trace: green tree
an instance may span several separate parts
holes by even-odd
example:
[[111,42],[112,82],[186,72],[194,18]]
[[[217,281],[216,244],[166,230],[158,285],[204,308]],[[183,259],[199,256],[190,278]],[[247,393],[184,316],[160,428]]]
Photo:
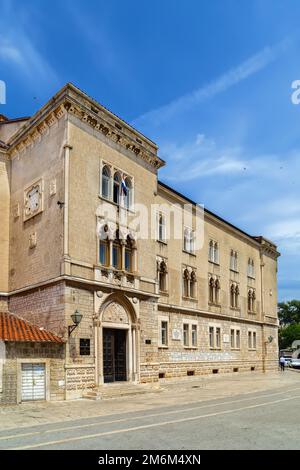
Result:
[[300,301],[298,300],[293,300],[286,302],[282,302],[278,304],[278,316],[280,323],[280,325],[284,325],[282,326],[293,324],[300,323]]
[[290,325],[286,326],[281,326],[279,329],[279,348],[282,349],[289,348],[294,340],[300,340],[300,323],[291,323]]

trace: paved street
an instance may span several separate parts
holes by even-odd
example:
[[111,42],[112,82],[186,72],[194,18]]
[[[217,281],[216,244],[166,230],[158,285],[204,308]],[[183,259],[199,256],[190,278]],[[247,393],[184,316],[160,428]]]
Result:
[[[34,408],[39,415],[39,405],[27,404],[1,411],[0,416],[1,429],[0,436],[0,449],[7,449],[245,449],[300,449],[300,373],[288,371],[282,374],[265,375],[261,374],[224,377],[216,379],[208,378],[191,382],[169,384],[160,393],[147,393],[142,396],[95,402],[83,400],[66,403],[49,404],[40,410],[44,410],[43,424],[26,425],[32,418]],[[74,417],[55,421],[46,418],[46,414],[60,408],[63,414],[71,410],[74,404]],[[23,427],[15,427],[5,426],[5,419],[17,415],[19,410],[23,416]],[[82,416],[77,419],[79,407],[82,407]]]

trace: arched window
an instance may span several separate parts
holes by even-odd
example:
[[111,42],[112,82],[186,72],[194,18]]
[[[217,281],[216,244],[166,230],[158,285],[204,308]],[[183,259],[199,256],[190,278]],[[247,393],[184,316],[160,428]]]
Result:
[[125,181],[126,189],[126,193],[124,199],[124,204],[125,208],[130,209],[131,209],[132,205],[132,183],[130,178],[126,176]]
[[110,199],[111,183],[111,173],[109,167],[106,165],[105,165],[102,170],[102,179],[101,183],[102,193],[102,197],[107,198],[105,199]]
[[215,242],[214,245],[214,261],[217,265],[219,262],[219,247],[217,242]]
[[214,303],[215,297],[214,293],[215,289],[215,282],[213,278],[211,277],[209,281],[209,302]]
[[248,295],[248,311],[253,313],[254,311],[255,313],[255,305],[256,295],[254,290],[250,289],[249,288]]
[[220,303],[220,290],[221,288],[219,279],[216,279],[215,284],[215,303],[218,304]]
[[197,298],[196,285],[197,287],[197,276],[195,271],[193,271],[191,272],[190,281],[190,297],[195,298]]
[[209,244],[209,261],[213,262],[214,260],[214,242],[211,240]]
[[235,288],[235,307],[238,308],[239,306],[239,298],[240,290],[239,292],[239,287],[238,284]]
[[190,274],[187,268],[184,270],[183,277],[183,293],[184,297],[189,297],[190,295]]
[[121,176],[119,172],[116,172],[114,175],[113,188],[113,201],[117,204],[119,204],[120,200],[120,190],[121,180]]
[[235,306],[235,288],[234,284],[232,284],[230,290],[230,306],[234,308]]
[[167,266],[165,261],[162,261],[158,263],[158,273],[159,289],[160,291],[165,292],[167,291]]
[[159,213],[158,216],[158,241],[165,242],[166,242],[166,220],[165,216],[161,213]]
[[119,235],[119,230],[117,230],[116,233],[115,239],[113,243],[112,250],[112,264],[115,269],[121,269],[122,267],[122,252],[120,240]]
[[125,270],[129,272],[132,272],[132,252],[134,240],[128,235],[126,240],[125,253]]

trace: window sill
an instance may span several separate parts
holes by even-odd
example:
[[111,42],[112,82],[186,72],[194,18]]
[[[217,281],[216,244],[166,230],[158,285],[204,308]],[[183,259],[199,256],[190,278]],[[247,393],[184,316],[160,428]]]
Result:
[[182,252],[191,256],[196,257],[196,256],[195,252],[190,252],[184,249],[181,251],[184,251]]
[[248,313],[250,315],[256,315],[257,313],[258,312],[248,310],[247,314]]
[[256,348],[248,348],[249,351],[256,351]]
[[234,307],[230,306],[230,310],[236,311],[239,312],[241,311],[241,308],[239,307]]
[[221,304],[212,302],[209,301],[208,304],[209,306],[221,308]]
[[199,348],[196,346],[184,346],[184,349],[187,350],[196,350]]
[[210,261],[208,262],[216,266],[220,266],[220,264],[221,263],[217,262],[211,260],[207,260]]
[[256,278],[257,277],[250,276],[252,275],[247,275],[248,279],[255,280]]
[[234,269],[230,268],[230,272],[232,272],[236,274],[239,274],[239,271]]
[[169,296],[169,293],[166,291],[159,291],[159,295],[164,296]]
[[167,349],[170,347],[167,345],[158,345],[158,348],[161,349]]
[[238,348],[229,348],[233,351],[239,351],[242,349]]
[[132,214],[135,214],[135,210],[132,208],[128,208],[121,205],[119,204],[121,203],[117,203],[110,199],[108,199],[99,194],[98,197],[102,200],[107,203],[109,203],[113,205],[119,209],[123,209]]
[[165,246],[167,246],[167,241],[157,239],[156,241],[161,244]]
[[216,348],[218,347],[210,347],[209,349],[212,351],[221,351],[221,347]]
[[198,299],[193,297],[182,296],[182,300],[187,301],[198,302]]

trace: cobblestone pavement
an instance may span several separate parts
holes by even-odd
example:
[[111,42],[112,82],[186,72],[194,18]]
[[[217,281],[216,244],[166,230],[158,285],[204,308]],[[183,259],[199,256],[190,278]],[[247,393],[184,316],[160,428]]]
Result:
[[271,373],[264,374],[260,373],[253,373],[233,374],[205,377],[190,377],[180,381],[176,380],[162,381],[159,388],[146,387],[147,392],[143,394],[127,396],[111,399],[95,401],[84,399],[75,400],[64,402],[29,402],[14,406],[0,406],[0,431],[16,428],[21,428],[50,423],[59,423],[84,418],[89,418],[143,411],[147,411],[164,407],[185,405],[203,402],[210,400],[269,391],[275,392],[300,386],[300,372],[287,370],[285,372]]

